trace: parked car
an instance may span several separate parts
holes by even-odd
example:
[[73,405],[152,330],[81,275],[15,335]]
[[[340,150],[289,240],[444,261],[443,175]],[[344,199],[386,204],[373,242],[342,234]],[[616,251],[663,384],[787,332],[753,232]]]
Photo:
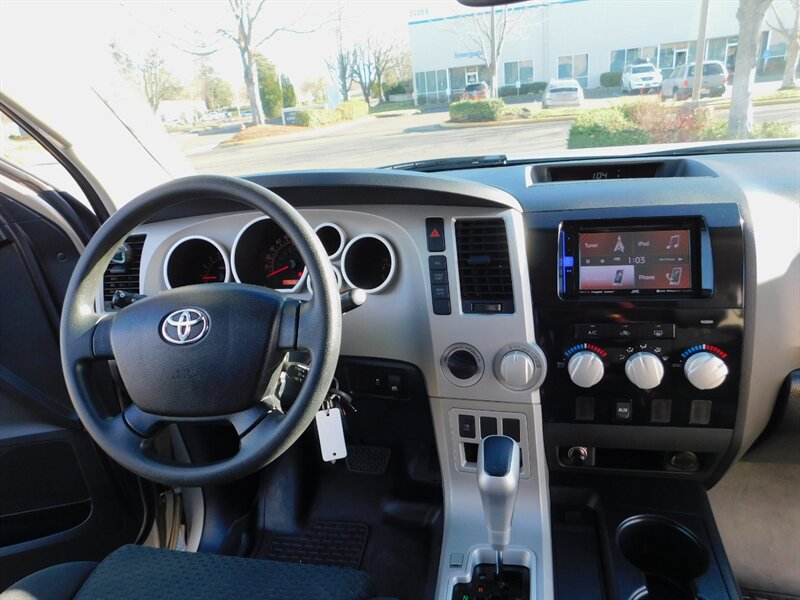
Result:
[[548,108],[560,106],[581,106],[584,99],[584,91],[576,79],[551,79],[544,91],[542,104],[543,108]]
[[[695,68],[694,64],[684,64],[674,69],[667,75],[663,79],[660,97],[663,101],[670,97],[677,101],[691,98],[693,91]],[[708,96],[719,97],[725,93],[728,82],[728,72],[724,64],[719,61],[706,61],[703,65],[701,96]]]
[[467,100],[471,101],[476,100],[482,100],[491,98],[491,90],[487,83],[484,82],[467,84],[462,95],[462,100]]
[[652,63],[646,62],[645,63],[633,64],[627,66],[623,72],[621,80],[621,91],[623,94],[630,93],[635,90],[640,91],[660,90],[662,82],[662,75]]

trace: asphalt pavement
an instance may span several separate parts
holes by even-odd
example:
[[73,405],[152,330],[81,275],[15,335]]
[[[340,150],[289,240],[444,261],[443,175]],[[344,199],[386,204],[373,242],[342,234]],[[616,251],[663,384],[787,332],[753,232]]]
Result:
[[[204,132],[195,140],[177,140],[198,172],[237,175],[269,171],[363,167],[376,167],[414,160],[470,155],[497,154],[531,157],[555,154],[566,150],[568,132],[572,121],[560,121],[514,125],[454,128],[441,125],[449,117],[445,111],[409,115],[372,117],[347,129],[323,130],[297,137],[291,134],[241,146],[217,147],[218,143],[231,136],[229,132]],[[754,119],[756,123],[767,121],[788,121],[797,130],[800,126],[800,103],[754,107]],[[719,116],[725,116],[728,111],[718,111]]]

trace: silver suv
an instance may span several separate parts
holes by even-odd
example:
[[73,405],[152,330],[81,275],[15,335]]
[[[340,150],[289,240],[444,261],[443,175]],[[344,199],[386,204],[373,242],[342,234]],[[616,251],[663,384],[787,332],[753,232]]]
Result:
[[[670,97],[677,101],[692,97],[693,90],[695,69],[695,64],[685,64],[677,67],[663,77],[660,99],[665,100]],[[719,97],[725,93],[728,80],[728,73],[724,63],[717,61],[706,61],[703,65],[701,96],[710,96]]]

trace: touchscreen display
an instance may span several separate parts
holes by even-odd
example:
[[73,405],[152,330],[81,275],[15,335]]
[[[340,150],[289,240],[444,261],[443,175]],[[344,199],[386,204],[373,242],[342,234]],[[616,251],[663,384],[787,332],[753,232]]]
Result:
[[603,290],[666,290],[686,290],[692,288],[690,233],[689,229],[638,231],[634,230],[603,232],[579,232],[579,287],[580,291]]

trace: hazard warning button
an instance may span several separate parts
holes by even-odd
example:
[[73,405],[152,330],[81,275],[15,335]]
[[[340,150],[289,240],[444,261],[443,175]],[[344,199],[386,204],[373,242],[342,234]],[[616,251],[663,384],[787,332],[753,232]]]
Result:
[[445,250],[445,245],[444,222],[443,218],[426,218],[426,225],[427,247],[429,252],[441,252]]

